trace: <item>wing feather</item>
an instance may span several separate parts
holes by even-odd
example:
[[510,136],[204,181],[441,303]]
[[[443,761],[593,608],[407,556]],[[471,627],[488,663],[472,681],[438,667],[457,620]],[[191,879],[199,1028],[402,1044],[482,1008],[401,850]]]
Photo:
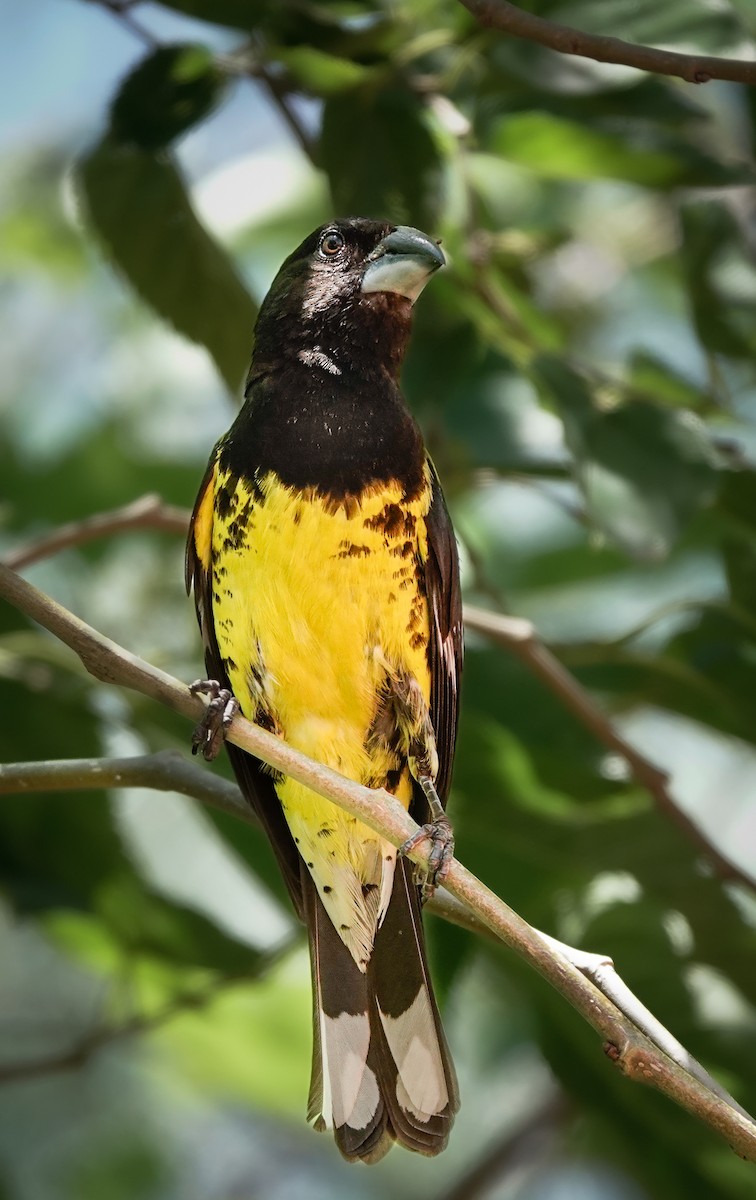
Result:
[[[431,674],[431,717],[439,760],[439,769],[435,784],[441,802],[446,805],[450,788],[459,714],[459,692],[463,661],[463,632],[462,607],[457,546],[451,522],[437,475],[431,463],[432,501],[426,520],[428,551],[425,567],[426,593],[430,611],[430,633],[429,654]],[[422,803],[421,813],[425,811],[425,801],[421,794],[415,797],[412,813],[419,820],[415,810]],[[421,823],[428,819],[423,815]]]

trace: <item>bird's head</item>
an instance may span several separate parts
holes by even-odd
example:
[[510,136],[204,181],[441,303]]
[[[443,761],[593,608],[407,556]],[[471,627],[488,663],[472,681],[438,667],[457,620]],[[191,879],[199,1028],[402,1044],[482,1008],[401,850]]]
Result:
[[433,273],[446,262],[437,242],[415,228],[360,218],[334,220],[313,232],[283,263],[263,303],[257,323],[254,374],[268,369],[271,363],[297,359],[322,370],[365,370],[370,363],[380,363],[393,372],[398,371],[409,336],[412,306]]

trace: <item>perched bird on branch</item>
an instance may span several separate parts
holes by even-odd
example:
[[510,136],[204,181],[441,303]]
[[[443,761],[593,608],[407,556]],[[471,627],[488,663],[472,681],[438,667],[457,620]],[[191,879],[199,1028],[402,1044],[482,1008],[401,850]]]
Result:
[[235,707],[304,753],[366,786],[387,788],[433,838],[430,879],[417,883],[408,860],[361,822],[293,780],[275,773],[233,745],[227,746],[239,783],[270,837],[296,910],[308,928],[314,989],[314,1044],[309,1116],[318,1129],[330,1129],[347,1160],[378,1161],[394,1141],[430,1156],[444,1149],[458,1103],[456,1080],[428,973],[421,919],[422,894],[435,884],[454,845],[443,809],[450,786],[462,659],[462,616],[455,540],[436,473],[398,385],[400,369],[410,334],[412,305],[444,257],[437,243],[415,229],[362,219],[338,220],[314,232],[284,262],[260,310],[244,405],[230,430],[215,447],[195,505],[187,549],[187,588],[194,587],[209,679],[193,686],[211,695],[208,716],[195,734],[195,747],[212,758]]

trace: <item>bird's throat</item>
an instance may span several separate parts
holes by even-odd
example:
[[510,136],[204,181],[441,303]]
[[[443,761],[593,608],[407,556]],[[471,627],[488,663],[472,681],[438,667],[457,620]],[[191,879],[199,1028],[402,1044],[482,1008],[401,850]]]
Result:
[[423,488],[425,455],[422,436],[394,380],[385,374],[365,381],[350,370],[332,369],[335,365],[329,357],[330,365],[298,363],[257,381],[248,392],[247,400],[223,446],[222,460],[236,475],[249,475],[249,465],[254,462],[260,479],[271,471],[286,485],[301,489],[311,488],[338,501],[349,494],[354,496],[376,483],[398,478],[405,482],[409,496]]

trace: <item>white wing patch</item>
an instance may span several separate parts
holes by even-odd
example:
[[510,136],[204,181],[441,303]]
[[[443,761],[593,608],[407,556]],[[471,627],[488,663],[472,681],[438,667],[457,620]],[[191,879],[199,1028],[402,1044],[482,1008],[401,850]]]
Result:
[[448,1090],[435,1027],[435,1020],[427,988],[422,984],[412,1005],[396,1018],[378,1010],[388,1044],[398,1070],[398,1077],[396,1093],[399,1104],[419,1120],[425,1122],[445,1109],[449,1102]]
[[322,1115],[327,1129],[347,1125],[355,1129],[367,1128],[375,1113],[381,1098],[376,1077],[366,1062],[370,1041],[369,1015],[341,1013],[337,1018],[328,1017],[321,1009],[320,1017],[323,1082]]

